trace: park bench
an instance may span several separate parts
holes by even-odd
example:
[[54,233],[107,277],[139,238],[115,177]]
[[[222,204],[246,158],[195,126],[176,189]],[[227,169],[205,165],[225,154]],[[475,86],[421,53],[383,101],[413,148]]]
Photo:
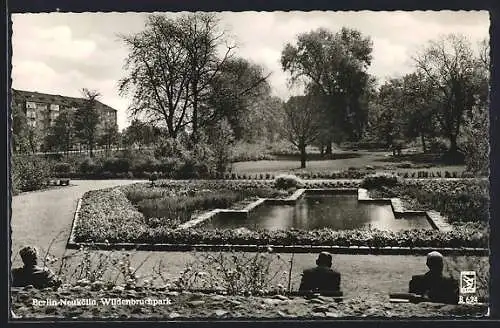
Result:
[[413,293],[390,293],[389,295],[391,304],[392,303],[418,303],[423,302],[440,303],[453,304],[457,304],[457,301],[443,300],[434,300],[424,296]]
[[47,185],[51,186],[69,186],[70,179],[65,178],[63,179],[50,179],[47,181]]

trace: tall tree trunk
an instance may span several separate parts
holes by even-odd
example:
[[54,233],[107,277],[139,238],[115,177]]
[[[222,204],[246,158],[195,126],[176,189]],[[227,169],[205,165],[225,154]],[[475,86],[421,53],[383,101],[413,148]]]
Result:
[[326,155],[332,155],[332,141],[333,140],[329,139],[327,144],[326,147],[326,152],[325,150]]
[[450,140],[450,144],[449,153],[451,153],[452,154],[457,152],[458,151],[457,142],[457,136],[454,134],[450,134],[449,139]]
[[306,151],[306,147],[305,145],[301,145],[300,149],[301,155],[300,157],[301,161],[301,168],[306,168],[306,162],[307,156]]
[[421,134],[421,140],[423,152],[426,153],[427,151],[425,141],[425,136],[423,132]]

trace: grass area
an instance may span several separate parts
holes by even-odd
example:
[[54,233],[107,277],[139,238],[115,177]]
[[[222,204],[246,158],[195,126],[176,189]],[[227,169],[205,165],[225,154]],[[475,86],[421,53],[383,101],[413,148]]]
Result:
[[[407,292],[410,279],[412,275],[426,273],[425,256],[373,255],[339,255],[333,255],[333,267],[342,274],[341,289],[348,298],[358,297],[371,299],[375,298],[388,301],[390,292]],[[152,252],[142,251],[122,252],[92,251],[91,255],[95,267],[99,257],[111,257],[118,260],[126,258],[132,270],[137,277],[138,285],[143,285],[145,280],[156,286],[174,286],[174,281],[178,279],[188,266],[195,271],[201,268],[195,264],[200,256],[221,254],[210,252]],[[488,257],[460,256],[458,257],[445,257],[445,274],[451,273],[458,280],[460,270],[475,270],[483,283],[479,287],[486,296],[487,283]],[[271,281],[274,286],[281,285],[286,287],[288,283],[288,274],[292,254],[279,254],[271,253],[272,259],[270,273],[280,273]],[[316,254],[294,254],[291,275],[291,284],[292,290],[298,290],[303,270],[315,265]],[[65,283],[75,283],[75,270],[80,263],[84,262],[84,256],[80,251],[75,251],[73,256],[68,258],[63,269],[60,274]],[[110,265],[104,276],[103,280],[115,280],[117,276],[117,268]],[[59,272],[59,262],[50,265],[54,272]],[[124,278],[121,274],[114,283],[124,284]],[[256,253],[245,253],[251,257]],[[233,253],[223,253],[230,257]]]
[[317,159],[318,155],[312,155],[312,160],[307,161],[305,170],[300,168],[300,161],[291,156],[286,159],[238,162],[232,164],[232,171],[238,173],[261,173],[265,172],[282,173],[292,172],[297,173],[324,171],[344,171],[350,168],[365,169],[368,165],[374,168],[378,171],[399,171],[403,172],[415,170],[431,171],[439,168],[440,171],[461,172],[465,169],[465,165],[448,165],[438,162],[422,162],[422,158],[414,155],[403,156],[404,160],[393,157],[390,152],[359,151],[354,153],[339,153],[338,159]]

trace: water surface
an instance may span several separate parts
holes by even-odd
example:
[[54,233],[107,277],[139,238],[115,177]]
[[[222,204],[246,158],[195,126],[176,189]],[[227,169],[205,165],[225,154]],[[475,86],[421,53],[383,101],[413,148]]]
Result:
[[358,202],[357,195],[308,195],[299,200],[295,205],[263,205],[251,212],[250,218],[232,214],[219,215],[203,225],[210,230],[216,228],[233,229],[243,227],[248,229],[287,230],[291,228],[306,230],[311,230],[323,228],[330,228],[334,230],[344,230],[366,228],[372,228],[395,231],[422,228],[431,229],[430,224],[425,216],[414,216],[407,218],[395,218],[390,204],[378,204]]

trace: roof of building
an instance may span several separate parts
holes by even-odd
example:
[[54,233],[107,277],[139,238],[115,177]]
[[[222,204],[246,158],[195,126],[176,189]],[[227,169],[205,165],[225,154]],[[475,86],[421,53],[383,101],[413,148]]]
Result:
[[[59,95],[55,95],[43,93],[28,91],[18,90],[12,89],[13,93],[13,98],[15,102],[31,101],[39,103],[57,104],[58,105],[68,107],[74,107],[83,106],[85,99],[83,98],[70,97]],[[117,110],[99,101],[96,102],[101,105],[103,109],[115,111]]]

